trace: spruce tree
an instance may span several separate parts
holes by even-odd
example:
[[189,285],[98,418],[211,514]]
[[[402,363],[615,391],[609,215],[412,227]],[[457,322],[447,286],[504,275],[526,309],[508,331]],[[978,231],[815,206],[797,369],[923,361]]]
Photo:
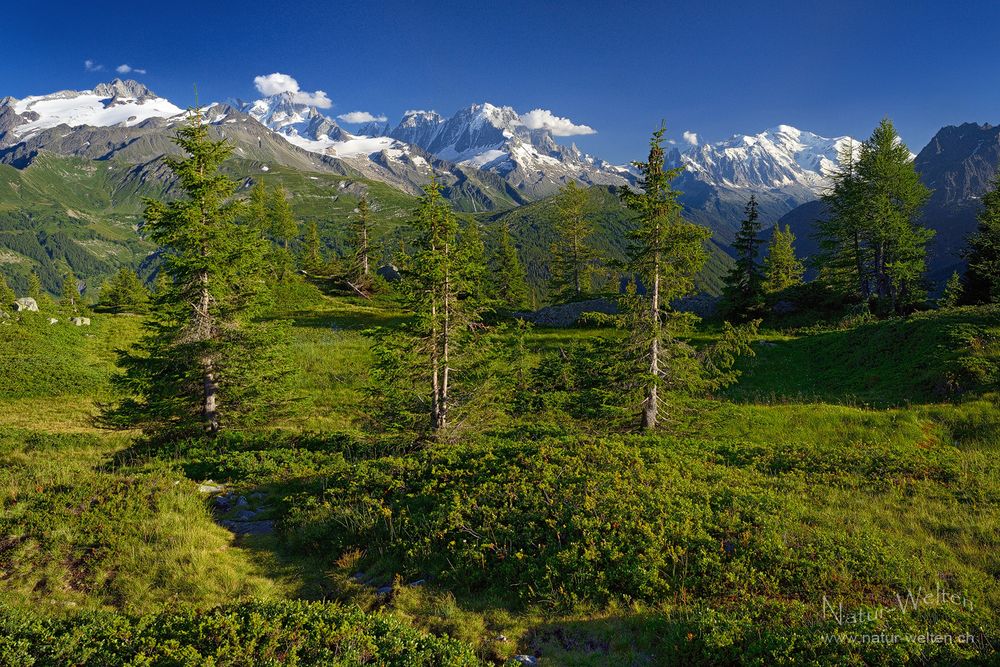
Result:
[[193,111],[187,124],[179,130],[174,141],[183,150],[183,157],[167,157],[166,162],[177,178],[182,197],[169,203],[147,199],[145,217],[149,238],[162,248],[165,273],[169,278],[158,285],[154,314],[146,323],[146,333],[134,351],[123,353],[120,362],[125,371],[115,379],[117,387],[129,398],[103,416],[109,426],[142,430],[149,435],[164,436],[204,432],[213,436],[222,429],[249,426],[273,417],[287,398],[284,381],[288,373],[281,352],[282,333],[272,325],[257,323],[252,318],[257,300],[263,292],[267,243],[259,227],[246,221],[244,202],[232,199],[238,184],[219,170],[234,148],[226,140],[212,141],[198,111]]
[[647,162],[632,162],[640,175],[635,191],[626,186],[620,190],[620,197],[625,206],[637,214],[638,229],[633,234],[634,245],[631,255],[631,266],[647,290],[646,299],[635,299],[630,324],[633,348],[642,360],[641,382],[646,387],[640,425],[646,430],[655,428],[660,416],[660,388],[681,388],[693,377],[695,364],[687,346],[680,342],[679,337],[689,331],[693,316],[673,311],[670,303],[693,292],[695,277],[708,259],[704,244],[712,236],[709,229],[683,220],[677,198],[680,193],[671,186],[671,181],[683,172],[683,167],[666,169],[664,149],[662,145],[665,128],[661,127],[651,138]]
[[529,291],[524,267],[520,260],[517,250],[507,226],[503,226],[498,232],[492,255],[489,261],[491,290],[500,307],[509,311],[521,310],[528,306],[528,295]]
[[763,243],[760,238],[761,224],[759,220],[758,206],[755,196],[752,195],[745,208],[745,214],[733,244],[736,255],[735,265],[726,278],[723,296],[726,311],[732,316],[738,319],[746,319],[760,311],[763,305],[762,280],[761,270],[757,260],[759,246]]
[[856,162],[852,158],[835,180],[835,187],[827,199],[832,213],[831,219],[818,228],[824,258],[829,264],[827,275],[842,275],[847,270],[857,283],[855,292],[863,301],[873,297],[882,312],[899,312],[924,299],[923,276],[926,266],[926,247],[934,232],[920,225],[919,214],[930,193],[920,180],[906,148],[889,119],[884,119],[860,148],[860,154]]
[[552,287],[557,297],[562,300],[577,299],[590,292],[593,264],[598,255],[590,244],[590,238],[594,232],[594,225],[591,219],[590,193],[587,189],[579,186],[575,181],[570,181],[560,192],[555,200],[557,241],[552,245]]
[[309,273],[315,273],[321,270],[324,265],[321,242],[318,229],[318,224],[314,221],[310,221],[307,228],[301,262],[303,269]]
[[993,189],[982,197],[983,209],[979,214],[977,231],[969,238],[969,247],[965,256],[968,263],[962,302],[973,304],[992,303],[1000,303],[1000,170],[994,180]]
[[795,237],[788,224],[783,231],[779,225],[775,225],[763,264],[763,291],[770,296],[779,293],[788,288],[802,283],[805,270],[803,263],[797,259],[794,248]]

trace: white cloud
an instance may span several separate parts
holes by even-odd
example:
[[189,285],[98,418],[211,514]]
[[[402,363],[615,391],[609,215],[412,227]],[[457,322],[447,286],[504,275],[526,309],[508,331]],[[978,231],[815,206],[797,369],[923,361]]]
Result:
[[84,61],[85,70],[89,72],[93,72],[102,71],[104,68],[104,66],[95,62],[95,61],[88,59]]
[[696,147],[699,143],[698,135],[694,132],[688,131],[684,131],[682,135],[683,140],[689,144]]
[[147,74],[146,70],[141,68],[134,68],[127,64],[123,64],[116,67],[116,72],[120,74],[130,74],[128,73]]
[[299,83],[292,77],[286,74],[278,73],[274,73],[267,75],[255,76],[254,81],[256,89],[262,94],[266,96],[276,95],[282,93],[292,93],[292,102],[324,108],[332,107],[332,102],[324,91],[318,90],[312,93],[300,90]]
[[520,116],[520,120],[528,129],[547,129],[555,136],[567,136],[595,134],[596,130],[586,125],[576,125],[568,118],[555,116],[550,110],[542,109],[535,109]]
[[386,122],[388,118],[384,115],[376,116],[366,111],[354,111],[338,115],[337,118],[343,122],[355,124],[359,123],[382,122]]

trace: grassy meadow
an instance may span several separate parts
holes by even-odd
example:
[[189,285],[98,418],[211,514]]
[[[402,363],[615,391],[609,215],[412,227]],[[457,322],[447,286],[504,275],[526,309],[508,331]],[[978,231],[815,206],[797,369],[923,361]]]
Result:
[[[935,311],[870,323],[762,332],[737,384],[711,398],[671,398],[669,422],[656,435],[640,435],[569,408],[556,385],[535,386],[529,407],[432,445],[405,446],[368,433],[366,388],[371,358],[369,328],[398,326],[408,315],[394,300],[331,295],[300,282],[287,287],[273,316],[290,319],[299,412],[261,430],[149,449],[127,433],[104,431],[95,421],[100,405],[112,399],[115,352],[138,339],[140,317],[94,314],[92,327],[51,326],[42,315],[0,329],[0,665],[522,664],[528,655],[542,665],[735,665],[996,664],[1000,626],[1000,309],[987,307]],[[615,333],[597,328],[529,331],[522,360],[531,372],[553,354]],[[224,487],[274,522],[273,534],[235,535],[220,524],[234,513],[198,490],[201,483]],[[698,342],[711,341],[718,333],[706,325]]]

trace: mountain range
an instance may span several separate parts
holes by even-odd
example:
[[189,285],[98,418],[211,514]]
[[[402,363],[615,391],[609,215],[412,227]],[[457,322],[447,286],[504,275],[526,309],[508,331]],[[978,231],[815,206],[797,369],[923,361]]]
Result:
[[[530,129],[515,108],[485,103],[472,104],[447,117],[433,111],[409,110],[397,123],[373,122],[351,133],[314,106],[300,103],[288,92],[250,101],[234,100],[209,104],[200,110],[213,136],[229,139],[247,184],[269,171],[288,170],[366,183],[380,182],[403,195],[417,195],[433,177],[457,211],[492,215],[552,196],[568,181],[611,187],[635,183],[632,167],[612,164],[557,141],[550,129]],[[188,113],[135,80],[114,80],[83,91],[62,91],[20,99],[0,98],[0,163],[24,173],[46,156],[76,159],[47,170],[97,169],[106,164],[109,196],[117,207],[125,196],[169,191],[173,180],[161,157],[178,150],[171,140]],[[718,243],[730,242],[751,194],[757,196],[764,224],[780,220],[796,228],[803,250],[811,252],[811,225],[823,211],[818,199],[829,185],[840,151],[856,140],[846,136],[828,138],[784,124],[753,134],[738,134],[719,142],[667,147],[667,163],[686,168],[676,182],[688,218],[712,228]],[[934,193],[925,216],[937,231],[932,266],[938,272],[957,263],[957,252],[974,223],[977,202],[996,170],[1000,132],[995,126],[970,124],[944,129],[916,157],[915,165]],[[9,174],[10,187],[33,180]],[[8,216],[20,205],[8,201]],[[4,212],[4,193],[0,192],[0,213]],[[54,221],[61,214],[46,208]]]

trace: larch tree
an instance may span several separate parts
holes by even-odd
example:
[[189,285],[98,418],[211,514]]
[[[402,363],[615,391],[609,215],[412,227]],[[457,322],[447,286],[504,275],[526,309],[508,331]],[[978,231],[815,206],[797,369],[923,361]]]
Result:
[[104,413],[104,422],[111,427],[140,429],[154,437],[202,432],[215,436],[221,429],[253,425],[273,416],[288,399],[284,391],[288,370],[281,360],[282,331],[273,325],[253,321],[256,299],[265,292],[265,259],[268,243],[259,227],[245,215],[245,202],[232,199],[238,184],[219,170],[234,149],[226,140],[212,140],[198,110],[191,112],[189,123],[179,130],[174,140],[184,155],[165,159],[176,176],[182,196],[174,201],[147,200],[144,216],[148,237],[162,248],[164,280],[158,283],[153,316],[147,321],[145,335],[133,351],[122,353],[120,363],[124,370],[114,381],[128,398]]
[[834,190],[826,197],[832,213],[830,220],[820,225],[818,230],[824,259],[828,262],[832,274],[843,273],[849,266],[857,285],[856,293],[862,300],[875,299],[876,305],[882,312],[899,312],[924,299],[923,278],[926,267],[926,246],[935,233],[919,224],[919,213],[931,193],[920,181],[907,148],[888,119],[884,119],[861,146],[859,156],[835,180]]
[[78,280],[68,263],[64,268],[62,278],[61,305],[63,308],[74,314],[79,312],[79,307],[80,293]]
[[636,191],[626,186],[620,189],[620,197],[624,205],[636,214],[638,227],[633,234],[634,245],[631,254],[631,267],[646,289],[645,299],[636,299],[637,311],[631,319],[632,348],[640,355],[644,369],[641,380],[645,391],[640,426],[645,430],[656,428],[661,412],[660,387],[680,388],[692,378],[694,360],[677,338],[689,329],[691,319],[687,314],[674,311],[670,305],[673,301],[693,292],[695,278],[708,259],[704,243],[711,237],[711,230],[683,219],[677,198],[680,193],[670,183],[683,171],[683,167],[666,169],[663,145],[664,127],[653,133],[647,162],[632,162],[640,175]]
[[439,183],[430,183],[416,210],[414,225],[417,235],[413,245],[414,250],[406,272],[411,304],[417,316],[417,336],[422,341],[431,393],[430,404],[430,428],[437,435],[449,426],[449,412],[452,406],[451,393],[453,358],[460,350],[471,324],[478,317],[477,304],[474,299],[460,299],[461,295],[475,293],[477,289],[473,282],[479,273],[468,261],[475,252],[460,244],[459,226],[455,216],[442,196]]
[[99,306],[107,311],[117,313],[145,313],[149,310],[150,292],[135,272],[127,267],[123,267],[111,278],[101,286],[99,297]]
[[560,191],[555,200],[557,241],[551,246],[552,262],[551,266],[552,280],[552,287],[558,298],[565,300],[577,299],[591,291],[592,264],[599,256],[590,244],[590,239],[594,232],[594,224],[591,219],[590,195],[587,189],[579,186],[575,181],[571,181]]
[[938,300],[938,306],[942,308],[951,308],[959,305],[963,295],[963,285],[961,275],[955,270],[947,281],[942,295]]
[[965,254],[968,264],[962,301],[969,304],[1000,303],[1000,171],[997,172],[993,189],[982,197],[983,208],[978,217],[977,231],[969,238],[969,246]]
[[9,285],[4,275],[0,272],[0,310],[4,311],[8,311],[13,307],[13,303],[17,297],[13,289]]
[[287,190],[279,184],[270,191],[268,199],[269,232],[276,245],[273,262],[279,280],[286,280],[292,272],[294,260],[290,250],[291,241],[298,235],[298,223],[294,215],[290,202],[290,196]]
[[357,212],[353,219],[354,257],[352,275],[355,280],[363,283],[369,280],[371,271],[370,264],[372,224],[373,225],[370,205],[366,196],[362,196],[358,201]]
[[511,235],[509,228],[505,225],[497,233],[497,238],[489,261],[491,290],[500,307],[511,311],[527,308],[529,291],[525,269],[519,257],[518,252]]
[[758,258],[758,250],[762,242],[760,238],[761,226],[759,219],[758,205],[755,196],[753,194],[745,208],[744,217],[733,243],[733,247],[736,253],[735,265],[725,279],[725,285],[723,293],[723,303],[728,314],[740,320],[746,319],[760,311],[763,306],[762,276]]
[[322,269],[324,262],[322,251],[322,246],[316,221],[310,221],[307,227],[301,260],[302,268],[309,273],[314,273]]
[[763,261],[763,289],[766,294],[773,295],[781,292],[786,289],[802,283],[805,270],[804,264],[796,257],[794,246],[795,236],[788,225],[782,230],[779,224],[774,226],[766,255]]

